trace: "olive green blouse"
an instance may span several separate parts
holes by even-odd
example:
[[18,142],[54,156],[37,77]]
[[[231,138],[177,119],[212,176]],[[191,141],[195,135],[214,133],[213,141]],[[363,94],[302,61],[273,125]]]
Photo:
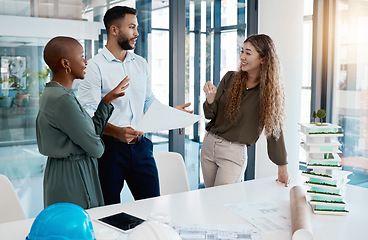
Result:
[[50,82],[45,87],[40,103],[39,111],[36,121],[36,128],[37,142],[40,153],[49,157],[48,158],[44,176],[44,206],[46,207],[54,203],[61,202],[69,202],[77,204],[84,208],[89,208],[104,205],[102,193],[98,176],[97,158],[101,157],[104,151],[104,146],[100,136],[105,127],[110,116],[113,110],[113,106],[102,101],[100,103],[93,118],[82,108],[73,92],[56,83]]
[[[245,90],[241,104],[237,123],[229,120],[226,116],[225,103],[226,105],[226,97],[231,88],[232,83],[236,72],[228,71],[222,79],[218,87],[214,102],[210,104],[205,100],[203,107],[205,117],[211,121],[206,126],[206,130],[231,142],[235,142],[248,145],[249,146],[255,143],[258,139],[263,128],[260,124],[260,88],[259,83],[256,87],[249,89],[245,89]],[[277,141],[273,136],[267,138],[268,156],[276,165],[283,165],[287,164],[287,156],[283,134],[280,137]]]

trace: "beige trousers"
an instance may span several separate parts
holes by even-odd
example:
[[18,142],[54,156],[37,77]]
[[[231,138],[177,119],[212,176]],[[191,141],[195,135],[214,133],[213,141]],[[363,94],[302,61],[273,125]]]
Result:
[[200,155],[200,159],[204,181],[205,187],[209,187],[240,182],[243,178],[244,173],[247,163],[246,145],[227,141],[221,137],[215,135],[207,131],[203,141]]

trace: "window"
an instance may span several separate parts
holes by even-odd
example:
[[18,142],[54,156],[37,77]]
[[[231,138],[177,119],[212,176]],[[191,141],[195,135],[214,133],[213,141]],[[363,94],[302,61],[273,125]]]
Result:
[[[312,70],[312,48],[313,26],[313,0],[304,0],[304,13],[303,46],[303,75],[301,95],[300,118],[300,123],[308,123],[311,119],[311,84],[312,78],[311,74]],[[299,152],[300,164],[300,168],[304,170],[306,169],[305,151],[301,149]]]
[[361,0],[338,0],[336,6],[336,21],[335,54],[332,109],[333,109],[332,121],[341,126],[344,132],[344,136],[339,140],[342,145],[342,164],[345,170],[352,170],[354,173],[351,183],[363,186],[368,187],[368,104],[368,34],[368,2]]
[[[148,62],[150,66],[152,86],[152,90],[158,100],[165,105],[169,105],[169,34],[169,5],[168,1],[159,1],[155,2],[152,2],[152,13],[151,17],[152,25],[152,32],[150,41]],[[162,131],[157,133],[151,134],[151,139],[154,144],[154,151],[168,151],[169,145],[169,141],[168,137],[169,131]],[[140,28],[141,34],[146,34],[148,33],[142,32]]]
[[368,26],[368,1],[356,0],[315,1],[314,9],[319,10],[313,13],[313,44],[312,93],[311,104],[314,111],[320,108],[326,109],[326,121],[341,126],[344,136],[339,138],[343,170],[354,172],[349,177],[351,184],[368,187],[368,133],[368,110],[368,103],[367,99],[368,87],[367,81],[368,75],[368,62],[366,57],[368,53],[368,35],[366,30]]
[[304,20],[303,51],[303,76],[301,96],[301,111],[300,122],[309,122],[311,113],[310,107],[311,105],[311,85],[312,49],[313,20],[313,0],[304,0]]
[[[188,66],[187,70],[186,87],[186,98],[193,103],[194,112],[203,116],[203,111],[202,106],[206,98],[202,89],[205,81],[211,81],[217,86],[223,76],[229,71],[236,71],[238,67],[240,51],[246,34],[246,17],[245,13],[246,5],[245,1],[232,0],[220,1],[216,0],[210,1],[195,0],[190,2],[189,7],[189,35],[186,40],[186,50]],[[190,156],[186,156],[187,163],[191,168],[196,170],[201,177],[201,171],[199,167],[199,152],[205,133],[205,125],[208,120],[202,120],[185,130],[188,135],[188,141],[186,141],[186,148],[190,150]],[[204,182],[200,176],[199,183]]]

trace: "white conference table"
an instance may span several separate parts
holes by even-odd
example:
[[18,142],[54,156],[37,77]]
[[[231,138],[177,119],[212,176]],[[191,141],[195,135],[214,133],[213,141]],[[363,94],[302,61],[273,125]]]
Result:
[[[197,190],[131,202],[101,207],[88,210],[96,233],[97,233],[106,227],[92,220],[123,211],[141,218],[146,219],[153,212],[164,212],[170,215],[172,224],[192,224],[196,223],[201,224],[250,224],[238,216],[223,205],[245,202],[266,201],[289,201],[289,192],[291,187],[295,185],[300,185],[301,180],[294,180],[287,188],[281,184],[276,182],[274,178],[266,178],[262,179],[205,189]],[[350,185],[348,185],[346,196],[347,208],[350,212],[347,216],[321,215],[314,214],[310,210],[310,218],[315,240],[324,239],[348,239],[361,240],[368,239],[368,189]],[[26,219],[28,220],[18,221],[0,224],[0,240],[17,240],[25,239],[29,232],[34,219]],[[265,234],[261,233],[263,239],[291,239],[291,229],[288,231]],[[117,239],[125,239],[127,236],[120,233],[116,233]]]

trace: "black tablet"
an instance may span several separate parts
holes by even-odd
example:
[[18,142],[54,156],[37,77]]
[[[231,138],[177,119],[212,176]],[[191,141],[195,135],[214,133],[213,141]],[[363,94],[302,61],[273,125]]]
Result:
[[120,212],[122,213],[119,213],[102,218],[96,220],[96,221],[109,225],[109,226],[121,231],[126,232],[132,229],[136,226],[144,222],[144,220],[126,213],[124,212]]

